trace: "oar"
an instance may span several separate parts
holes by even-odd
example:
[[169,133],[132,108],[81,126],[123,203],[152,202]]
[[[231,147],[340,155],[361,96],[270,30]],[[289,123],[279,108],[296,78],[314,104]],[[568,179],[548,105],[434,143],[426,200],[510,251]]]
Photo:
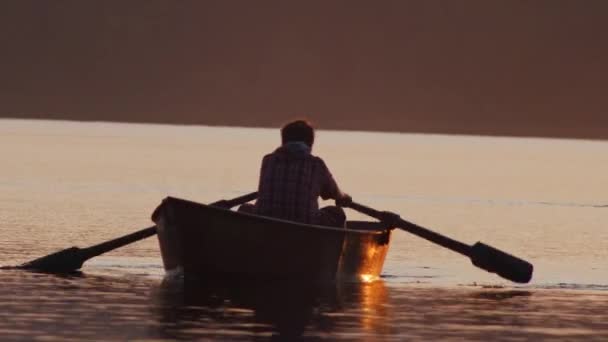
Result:
[[391,224],[406,231],[432,242],[469,257],[473,265],[512,281],[520,283],[526,283],[531,280],[533,271],[533,265],[526,261],[492,247],[481,242],[477,242],[472,246],[466,244],[452,239],[402,219],[396,214],[389,212],[381,212],[372,208],[353,202],[347,206],[355,210],[380,220]]
[[[75,271],[81,268],[84,262],[94,257],[121,247],[144,239],[156,234],[156,226],[143,229],[127,235],[85,248],[71,247],[36,259],[16,267],[22,269],[28,269],[45,272],[62,273],[66,273]],[[230,208],[250,201],[257,198],[257,192],[253,192],[230,200],[221,200],[210,205],[226,208]]]

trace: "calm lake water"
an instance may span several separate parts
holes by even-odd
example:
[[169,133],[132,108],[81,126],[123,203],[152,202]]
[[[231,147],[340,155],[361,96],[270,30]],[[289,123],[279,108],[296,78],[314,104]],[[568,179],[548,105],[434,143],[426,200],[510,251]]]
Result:
[[[61,276],[0,269],[0,340],[126,340],[205,339],[240,340],[293,339],[318,340],[538,340],[608,340],[608,142],[593,141],[319,131],[314,153],[324,158],[341,186],[358,202],[378,209],[395,211],[404,218],[466,243],[484,242],[531,261],[536,266],[532,283],[519,286],[473,267],[466,258],[401,231],[395,231],[381,281],[365,284],[338,284],[316,289],[282,284],[184,284],[178,280],[165,279],[156,239],[151,238],[88,261],[79,275]],[[278,130],[188,126],[72,122],[0,119],[0,265],[15,265],[69,246],[84,247],[150,226],[150,212],[168,195],[204,202],[232,198],[256,189],[261,156],[278,146]],[[348,210],[351,219],[365,219],[361,214]]]

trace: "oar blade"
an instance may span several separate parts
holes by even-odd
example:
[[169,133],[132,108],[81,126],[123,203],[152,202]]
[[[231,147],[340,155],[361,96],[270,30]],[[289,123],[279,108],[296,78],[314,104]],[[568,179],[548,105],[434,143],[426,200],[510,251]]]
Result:
[[490,246],[480,242],[478,242],[471,247],[470,256],[472,263],[476,266],[492,273],[495,273],[504,278],[519,283],[527,283],[531,280],[533,272],[533,265],[526,261]]
[[27,269],[44,272],[65,273],[73,272],[81,268],[83,263],[87,260],[83,256],[81,248],[71,247],[39,258],[20,265],[19,268],[23,269]]

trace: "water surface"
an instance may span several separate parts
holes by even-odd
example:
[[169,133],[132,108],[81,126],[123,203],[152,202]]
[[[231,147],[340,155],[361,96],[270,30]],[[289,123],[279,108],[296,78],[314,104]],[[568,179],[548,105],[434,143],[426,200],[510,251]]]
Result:
[[[441,339],[461,340],[522,339],[605,340],[608,336],[608,228],[608,198],[608,142],[595,141],[319,131],[314,152],[324,158],[340,184],[357,201],[378,209],[395,211],[407,219],[469,244],[479,240],[532,261],[536,268],[532,283],[518,286],[473,267],[467,259],[401,231],[395,231],[381,281],[368,284],[340,284],[317,290],[276,284],[226,284],[210,289],[165,279],[156,240],[151,238],[86,262],[82,274],[66,277],[18,271],[0,271],[0,335],[5,339],[245,339],[283,338],[366,340]],[[4,156],[0,174],[0,265],[14,265],[71,245],[83,247],[150,226],[149,214],[168,195],[204,202],[233,197],[255,190],[261,156],[275,148],[279,140],[277,130],[193,126],[0,120],[0,155]],[[365,219],[364,215],[348,211],[351,219]]]

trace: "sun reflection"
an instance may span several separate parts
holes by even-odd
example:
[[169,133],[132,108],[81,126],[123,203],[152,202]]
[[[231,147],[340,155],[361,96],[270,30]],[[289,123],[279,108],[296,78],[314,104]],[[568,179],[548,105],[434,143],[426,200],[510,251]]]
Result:
[[362,284],[360,296],[361,309],[364,311],[360,318],[361,325],[367,333],[374,335],[383,331],[386,329],[387,306],[386,305],[388,296],[387,289],[383,281],[376,277],[375,277],[377,281],[372,281],[368,283]]
[[375,281],[379,279],[380,278],[371,274],[360,274],[359,276],[361,281],[365,283],[370,283]]

